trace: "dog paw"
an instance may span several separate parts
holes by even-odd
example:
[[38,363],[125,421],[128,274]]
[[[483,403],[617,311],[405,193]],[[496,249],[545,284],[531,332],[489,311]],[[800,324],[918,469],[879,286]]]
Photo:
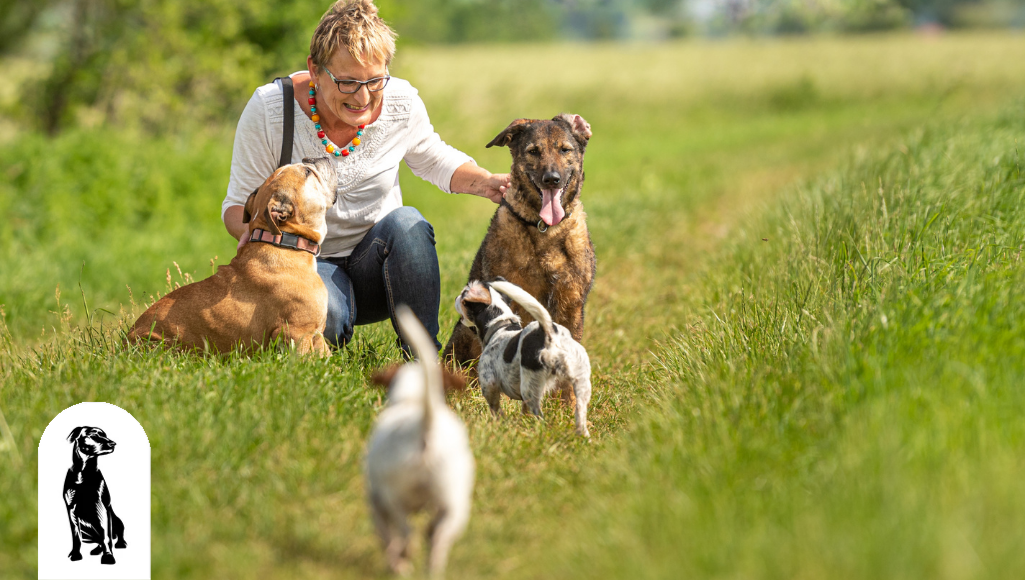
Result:
[[101,545],[97,545],[94,549],[90,551],[90,555],[98,555],[102,553],[103,553],[103,546]]
[[127,548],[127,544],[126,544],[125,540],[121,539],[113,546],[117,549],[123,549]]
[[112,565],[116,563],[115,559],[113,555],[109,553],[105,553],[101,559],[101,564]]
[[69,559],[72,561],[77,561],[82,560],[83,557],[80,552],[76,551],[72,551],[69,555]]

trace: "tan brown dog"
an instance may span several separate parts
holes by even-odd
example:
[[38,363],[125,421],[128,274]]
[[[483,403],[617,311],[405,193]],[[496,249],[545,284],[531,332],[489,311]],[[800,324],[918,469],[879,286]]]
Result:
[[184,348],[225,352],[240,344],[248,349],[267,345],[279,338],[284,345],[294,344],[300,354],[314,352],[325,357],[331,353],[323,337],[327,313],[328,293],[316,270],[316,256],[327,230],[325,219],[326,210],[335,203],[336,176],[330,159],[323,158],[280,167],[246,201],[243,220],[250,225],[251,241],[242,247],[228,265],[220,267],[210,278],[176,289],[159,300],[140,316],[128,334],[128,341],[135,343],[147,340],[165,341]]
[[[494,215],[470,270],[469,280],[489,281],[501,277],[520,287],[536,298],[551,314],[555,322],[569,329],[576,342],[582,340],[584,325],[584,307],[595,276],[596,259],[579,196],[584,178],[583,157],[591,132],[589,124],[579,115],[561,114],[550,120],[515,120],[486,146],[509,146],[512,155],[511,184],[503,202]],[[458,322],[444,352],[444,360],[463,365],[478,358],[482,345],[471,329]],[[514,309],[527,325],[533,318],[517,304]],[[572,398],[572,392],[564,387],[562,396],[569,402]]]

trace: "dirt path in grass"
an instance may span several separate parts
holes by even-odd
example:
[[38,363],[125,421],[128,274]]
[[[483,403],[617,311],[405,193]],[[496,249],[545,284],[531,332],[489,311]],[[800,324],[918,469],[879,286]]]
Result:
[[[763,142],[728,152],[709,151],[706,155],[686,162],[703,167],[712,177],[697,184],[693,195],[701,201],[695,204],[663,202],[652,212],[646,228],[629,246],[602,260],[601,240],[596,237],[599,255],[599,274],[588,303],[585,344],[592,356],[596,389],[590,412],[591,422],[598,426],[599,440],[618,438],[630,423],[633,412],[645,407],[654,363],[661,344],[687,330],[702,307],[702,300],[695,288],[708,268],[714,267],[715,255],[745,228],[757,222],[754,217],[793,187],[843,166],[849,159],[871,149],[892,146],[904,133],[926,122],[931,111],[908,111],[898,119],[882,119],[874,123],[859,123],[807,134],[789,134],[768,144]],[[964,111],[956,107],[944,114],[954,120]],[[762,238],[769,234],[744,232]]]
[[[663,203],[629,249],[602,260],[601,239],[595,242],[599,249],[599,274],[588,303],[586,344],[597,356],[599,365],[606,371],[623,371],[650,363],[652,349],[687,325],[696,306],[690,287],[711,264],[717,251],[756,215],[789,189],[839,167],[866,151],[891,146],[909,131],[939,117],[955,121],[967,112],[960,105],[943,109],[909,110],[898,116],[840,126],[828,131],[818,130],[782,136],[771,142],[752,143],[749,147],[727,151],[709,151],[705,155],[683,161],[713,175],[696,186],[697,205]],[[990,102],[985,110],[998,111],[1000,105]]]

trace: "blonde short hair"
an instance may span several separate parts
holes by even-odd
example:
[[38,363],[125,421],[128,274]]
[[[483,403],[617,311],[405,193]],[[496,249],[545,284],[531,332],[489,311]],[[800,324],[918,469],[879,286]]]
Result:
[[387,66],[394,55],[396,34],[378,15],[378,9],[371,0],[338,0],[328,10],[321,19],[311,39],[310,52],[313,61],[318,67],[322,67],[332,58],[339,47],[344,46],[351,56],[362,65],[366,65],[365,58],[369,57],[373,60],[383,60]]

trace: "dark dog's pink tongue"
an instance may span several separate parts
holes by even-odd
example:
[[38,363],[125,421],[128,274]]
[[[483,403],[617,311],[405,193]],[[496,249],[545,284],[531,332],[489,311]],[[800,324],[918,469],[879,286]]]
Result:
[[565,212],[561,204],[561,197],[564,189],[542,189],[542,207],[540,211],[540,218],[549,226],[554,226],[561,222],[565,216]]

